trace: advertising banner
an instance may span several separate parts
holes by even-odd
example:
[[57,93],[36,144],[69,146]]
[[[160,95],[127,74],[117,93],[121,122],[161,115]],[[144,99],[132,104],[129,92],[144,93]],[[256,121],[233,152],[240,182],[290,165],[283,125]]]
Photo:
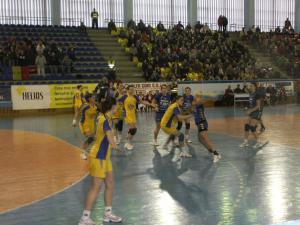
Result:
[[163,84],[167,84],[165,85],[171,84],[171,82],[156,82],[150,83],[151,82],[147,83],[126,83],[123,85],[133,85],[135,87],[136,93],[136,94],[140,95],[140,94],[144,95],[148,93],[150,92],[148,91],[156,92],[154,91],[160,90],[160,86]]
[[[73,105],[73,97],[76,90],[78,84],[54,84],[52,85],[15,85],[11,86],[11,93],[13,105],[14,110],[38,109],[61,108],[71,108]],[[87,91],[92,92],[97,84],[83,84],[84,93]]]
[[[68,108],[73,108],[73,100],[74,94],[79,84],[52,84],[50,85],[15,85],[11,86],[11,93],[13,105],[13,110],[39,109],[45,109]],[[161,84],[169,84],[167,83],[129,83],[135,86],[137,94],[145,94],[151,91],[161,90],[160,89]],[[90,84],[82,84],[83,88],[83,93],[89,92],[93,92],[97,84],[95,82]],[[128,83],[123,85],[128,85]]]

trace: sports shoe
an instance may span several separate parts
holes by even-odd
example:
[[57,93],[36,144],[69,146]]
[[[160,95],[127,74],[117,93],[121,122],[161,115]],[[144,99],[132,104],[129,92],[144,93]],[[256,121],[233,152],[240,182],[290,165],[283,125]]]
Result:
[[248,141],[244,141],[243,143],[239,145],[240,148],[244,148],[249,146],[249,145]]
[[191,158],[192,156],[190,153],[185,150],[181,151],[179,156],[185,158]]
[[105,213],[104,216],[103,221],[108,223],[112,222],[113,223],[118,223],[122,222],[122,218],[118,216],[111,213]]
[[83,219],[82,217],[78,225],[100,225],[98,224],[93,221],[88,217],[88,218]]
[[156,141],[158,140],[153,140],[153,146],[159,146],[158,142]]
[[82,160],[87,160],[87,155],[85,153],[81,153],[80,156]]
[[218,155],[213,155],[213,163],[217,163],[221,158],[221,155],[220,154]]
[[72,122],[72,126],[75,127],[76,127],[76,120],[73,120]]
[[128,150],[133,150],[133,145],[132,145],[129,143],[125,143],[124,148]]
[[186,139],[187,144],[188,143],[192,143],[192,140],[188,138],[189,139]]

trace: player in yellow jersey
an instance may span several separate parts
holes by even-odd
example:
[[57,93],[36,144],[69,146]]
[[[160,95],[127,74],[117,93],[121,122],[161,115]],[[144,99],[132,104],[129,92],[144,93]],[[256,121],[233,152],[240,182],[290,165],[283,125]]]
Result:
[[91,211],[97,198],[99,192],[103,183],[105,187],[104,194],[104,201],[105,205],[104,218],[103,217],[104,222],[121,222],[122,218],[113,214],[112,211],[113,187],[113,180],[112,163],[110,157],[111,149],[117,149],[112,130],[112,115],[116,113],[117,110],[116,101],[114,98],[109,98],[101,102],[101,111],[97,119],[97,124],[96,139],[89,156],[89,172],[92,179],[92,183],[87,196],[86,201],[85,209],[81,218],[79,225],[96,225],[96,223],[92,221],[90,217]]
[[156,107],[151,104],[151,103],[144,101],[140,100],[138,96],[135,95],[135,91],[133,86],[129,85],[127,88],[127,95],[124,95],[119,101],[123,103],[125,114],[125,122],[129,127],[126,143],[125,142],[124,148],[128,150],[132,150],[133,149],[133,145],[131,143],[132,140],[137,131],[136,122],[136,112],[137,104],[142,103],[149,106]]
[[73,128],[74,127],[76,126],[78,117],[79,117],[81,105],[85,102],[84,99],[83,92],[82,94],[83,88],[83,86],[78,84],[77,89],[75,93],[73,98],[74,112],[74,116],[72,124]]
[[122,133],[123,127],[123,106],[122,102],[118,101],[123,97],[123,85],[121,81],[118,81],[117,84],[116,90],[114,94],[115,99],[116,97],[117,103],[117,112],[113,115],[112,119],[113,117],[114,130],[113,128],[114,133],[114,137],[117,144],[119,144],[121,140]]
[[97,113],[97,109],[95,101],[95,96],[89,93],[85,94],[85,99],[86,103],[83,103],[81,107],[80,132],[86,137],[86,139],[83,144],[82,147],[84,151],[81,155],[81,158],[85,160],[87,159],[86,152],[90,144],[94,141],[95,131],[95,117]]
[[180,121],[184,121],[191,118],[193,116],[190,114],[186,115],[182,115],[182,113],[180,109],[183,105],[183,97],[181,96],[177,96],[174,103],[169,106],[162,119],[160,124],[162,129],[165,133],[169,135],[168,141],[164,144],[163,148],[167,150],[168,150],[168,144],[172,141],[174,142],[175,138],[178,138],[179,142],[180,156],[183,157],[191,157],[191,154],[185,149],[184,134],[177,129],[178,122]]

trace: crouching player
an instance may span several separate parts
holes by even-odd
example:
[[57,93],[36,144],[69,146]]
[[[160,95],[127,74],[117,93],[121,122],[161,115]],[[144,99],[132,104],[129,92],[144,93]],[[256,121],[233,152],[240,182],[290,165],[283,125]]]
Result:
[[260,142],[258,139],[259,137],[257,133],[257,126],[262,122],[260,122],[263,110],[263,96],[260,95],[257,91],[257,87],[255,83],[254,83],[250,85],[249,90],[250,94],[249,101],[249,108],[246,113],[248,116],[248,121],[245,125],[244,129],[245,131],[244,135],[245,139],[243,143],[239,146],[242,148],[250,146],[249,145],[248,140],[251,132],[254,137],[257,143],[252,147],[254,148],[258,148],[262,147],[269,142],[267,140]]
[[195,99],[193,105],[194,105],[194,109],[193,111],[194,115],[195,123],[198,129],[198,135],[199,141],[213,156],[213,161],[214,163],[218,162],[221,158],[220,154],[214,149],[212,141],[209,139],[208,134],[208,123],[205,115],[204,106],[202,102],[202,96],[201,92],[197,92],[195,95]]
[[80,112],[81,110],[80,129],[81,133],[85,136],[86,140],[84,142],[82,146],[83,151],[85,151],[81,154],[81,158],[85,160],[87,159],[87,153],[86,153],[89,146],[93,143],[94,139],[95,131],[95,119],[97,111],[97,109],[95,101],[95,96],[89,93],[88,92],[85,96],[85,102],[81,107]]
[[89,168],[90,176],[92,176],[92,183],[89,191],[87,195],[85,209],[81,218],[79,225],[98,225],[92,221],[90,217],[91,211],[97,198],[97,196],[101,189],[103,183],[105,187],[104,194],[105,209],[103,222],[121,222],[122,218],[113,214],[112,211],[113,187],[113,180],[112,163],[110,157],[111,152],[111,148],[117,149],[112,130],[112,115],[117,111],[116,101],[113,97],[101,102],[101,111],[97,119],[97,124],[96,139],[89,156]]
[[168,145],[170,142],[175,140],[175,138],[178,138],[179,142],[180,153],[180,157],[192,157],[192,155],[185,149],[184,134],[177,129],[178,121],[183,121],[191,118],[193,116],[191,115],[182,115],[180,111],[180,107],[182,107],[183,103],[183,97],[181,96],[177,96],[176,99],[175,103],[171,104],[168,108],[163,117],[160,124],[162,129],[165,133],[169,135],[167,142],[164,144],[163,148],[167,150],[168,149]]

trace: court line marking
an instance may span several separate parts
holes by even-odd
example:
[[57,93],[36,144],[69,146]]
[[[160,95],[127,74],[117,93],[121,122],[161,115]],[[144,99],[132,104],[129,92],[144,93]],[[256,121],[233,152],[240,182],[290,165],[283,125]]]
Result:
[[[10,213],[17,210],[34,204],[52,197],[61,193],[71,188],[76,185],[82,181],[87,177],[88,177],[89,173],[88,172],[84,175],[78,180],[76,181],[72,184],[60,190],[45,196],[44,197],[21,205],[17,207],[0,212],[0,215]],[[60,141],[72,147],[81,152],[81,149],[78,147],[68,142],[57,137],[43,132],[29,131],[17,129],[0,129],[0,132],[6,131],[13,132],[15,131],[20,132],[26,132],[31,133],[40,134],[51,137]]]

